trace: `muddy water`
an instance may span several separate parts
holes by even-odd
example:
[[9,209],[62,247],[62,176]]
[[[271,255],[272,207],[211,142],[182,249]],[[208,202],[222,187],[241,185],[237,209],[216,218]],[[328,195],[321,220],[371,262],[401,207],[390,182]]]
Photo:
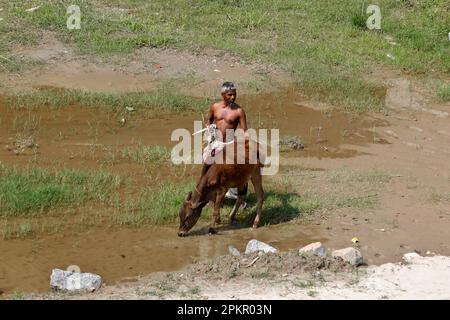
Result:
[[[49,290],[49,277],[53,268],[65,269],[71,265],[78,265],[82,272],[92,272],[102,275],[106,283],[112,284],[127,278],[154,272],[176,270],[200,258],[211,257],[227,254],[229,244],[233,245],[241,251],[245,250],[246,243],[251,239],[255,238],[265,241],[282,250],[302,246],[310,242],[323,240],[308,229],[302,230],[293,226],[273,226],[257,230],[241,229],[224,231],[214,236],[209,236],[201,232],[186,238],[176,237],[176,226],[133,230],[128,228],[111,230],[105,229],[94,229],[86,232],[53,236],[45,236],[34,239],[0,241],[1,258],[0,263],[0,289],[5,292],[14,292],[45,291]],[[205,224],[200,230],[207,228]]]
[[350,149],[347,145],[366,145],[372,143],[384,143],[373,129],[380,126],[386,126],[386,122],[375,119],[346,114],[341,111],[324,107],[311,106],[308,101],[304,101],[295,89],[289,89],[280,94],[267,93],[254,96],[245,96],[241,99],[241,103],[246,109],[251,127],[272,128],[280,129],[280,137],[293,136],[299,137],[305,143],[305,149],[291,154],[296,157],[341,158],[346,158],[358,155],[357,151]]
[[[225,230],[216,236],[208,236],[201,231],[183,240],[176,236],[176,226],[134,229],[97,227],[81,232],[75,232],[56,235],[38,235],[33,239],[0,240],[0,290],[6,292],[48,290],[49,276],[53,268],[66,268],[70,265],[78,265],[82,271],[98,273],[103,276],[107,283],[113,283],[125,278],[158,271],[167,271],[179,269],[199,258],[211,257],[226,254],[228,245],[232,244],[243,251],[247,241],[254,238],[271,243],[282,250],[299,247],[311,242],[326,240],[315,234],[313,226],[300,226],[287,223],[251,231],[247,229]],[[137,175],[143,166],[124,163],[114,163],[108,166],[101,161],[108,152],[136,144],[171,146],[170,133],[177,128],[193,129],[193,121],[202,119],[198,114],[149,119],[140,116],[139,111],[127,114],[125,124],[119,122],[121,115],[77,106],[58,109],[38,108],[31,110],[13,110],[0,103],[0,163],[22,165],[30,164],[47,167],[64,167],[84,169],[96,169],[100,167],[115,172],[124,172]],[[238,97],[238,101],[246,110],[250,128],[280,128],[280,136],[300,136],[306,145],[304,150],[293,152],[296,157],[351,157],[359,154],[347,146],[380,142],[371,129],[385,124],[377,120],[354,118],[334,110],[317,110],[309,107],[293,89],[277,94],[264,94]],[[19,136],[31,136],[40,148],[29,148],[16,155],[12,147]],[[143,188],[151,182],[144,180],[140,182]],[[196,226],[196,230],[202,230],[202,226]]]
[[[194,120],[201,120],[201,116],[197,114],[151,119],[143,118],[139,112],[120,114],[76,106],[58,109],[38,108],[31,110],[13,110],[0,103],[0,160],[4,162],[28,163],[32,156],[35,163],[57,165],[62,163],[77,167],[98,167],[98,162],[89,161],[114,147],[119,148],[135,144],[172,146],[177,142],[171,142],[170,137],[172,131],[178,128],[185,128],[193,132],[194,128]],[[307,107],[294,90],[288,90],[278,94],[266,94],[239,97],[238,102],[246,109],[249,127],[280,130],[280,137],[297,136],[305,143],[305,149],[293,154],[297,157],[316,157],[343,158],[357,156],[358,152],[347,146],[383,142],[372,129],[385,125],[382,121],[347,115],[335,110],[318,110]],[[11,146],[18,136],[32,136],[40,148],[27,150],[16,157],[13,150],[7,150],[6,146]],[[120,122],[124,116],[125,123]],[[204,106],[206,114],[208,106]]]

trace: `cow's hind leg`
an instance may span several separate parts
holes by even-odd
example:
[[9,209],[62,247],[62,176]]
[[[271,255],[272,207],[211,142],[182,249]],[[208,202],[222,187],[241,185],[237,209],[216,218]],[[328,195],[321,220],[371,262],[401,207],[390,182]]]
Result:
[[253,228],[258,228],[260,223],[262,207],[264,199],[264,193],[262,185],[262,177],[260,172],[260,168],[257,168],[251,178],[252,183],[254,187],[257,199],[256,217],[253,223]]
[[219,190],[216,195],[214,203],[214,207],[212,219],[210,227],[208,232],[212,234],[216,233],[216,224],[220,224],[220,209],[225,196],[226,190],[227,189],[222,189],[224,190]]
[[235,216],[238,211],[245,202],[244,200],[248,190],[248,184],[246,184],[242,187],[238,188],[238,192],[237,199],[233,208],[229,215],[229,221],[231,224],[235,224],[236,222]]

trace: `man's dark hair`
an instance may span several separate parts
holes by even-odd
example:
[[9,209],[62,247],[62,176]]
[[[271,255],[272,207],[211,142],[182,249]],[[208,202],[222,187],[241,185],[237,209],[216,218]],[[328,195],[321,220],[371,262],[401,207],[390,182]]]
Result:
[[231,82],[228,81],[223,83],[221,89],[221,93],[222,93],[232,90],[236,90],[236,89],[235,85]]

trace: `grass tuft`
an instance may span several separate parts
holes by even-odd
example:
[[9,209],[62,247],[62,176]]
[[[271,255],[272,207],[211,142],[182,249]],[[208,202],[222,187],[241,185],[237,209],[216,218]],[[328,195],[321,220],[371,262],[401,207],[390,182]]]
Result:
[[104,108],[115,111],[120,111],[124,112],[125,108],[133,108],[143,112],[150,116],[168,113],[181,113],[191,111],[203,110],[208,103],[206,99],[201,99],[179,94],[172,83],[164,83],[158,88],[150,92],[146,92],[119,94],[87,91],[44,88],[30,92],[22,93],[12,96],[6,98],[6,104],[12,108],[25,108],[30,109],[41,107],[60,108],[68,106],[80,106],[94,108]]
[[50,208],[72,205],[80,205],[87,201],[92,200],[103,202],[107,200],[112,191],[120,186],[122,180],[118,177],[104,172],[87,173],[72,169],[67,169],[60,171],[51,171],[47,169],[38,168],[20,169],[7,167],[0,164],[0,217],[5,217],[23,215],[33,215],[44,212]]
[[446,102],[450,101],[450,85],[444,85],[440,87],[438,94],[439,98],[444,102]]

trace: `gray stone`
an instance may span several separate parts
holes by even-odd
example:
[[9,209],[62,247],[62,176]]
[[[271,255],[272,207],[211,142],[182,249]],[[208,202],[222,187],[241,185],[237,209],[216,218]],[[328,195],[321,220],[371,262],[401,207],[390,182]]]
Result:
[[241,255],[238,249],[233,246],[234,245],[230,245],[229,244],[228,249],[230,253],[231,254],[236,257],[240,257]]
[[58,291],[87,291],[91,292],[99,289],[102,283],[102,279],[99,275],[88,273],[84,273],[67,271],[59,269],[53,269],[50,279],[50,285],[53,290]]
[[351,247],[347,248],[333,251],[332,253],[332,257],[337,257],[342,259],[347,262],[348,262],[352,265],[358,266],[359,265],[363,263],[363,258],[361,253],[358,249]]
[[260,251],[266,253],[275,253],[279,251],[275,248],[269,245],[255,239],[253,239],[249,241],[246,247],[245,254],[249,254]]
[[326,255],[326,249],[321,242],[314,242],[316,243],[312,243],[300,249],[299,248],[299,253],[312,254],[321,257],[325,257]]

